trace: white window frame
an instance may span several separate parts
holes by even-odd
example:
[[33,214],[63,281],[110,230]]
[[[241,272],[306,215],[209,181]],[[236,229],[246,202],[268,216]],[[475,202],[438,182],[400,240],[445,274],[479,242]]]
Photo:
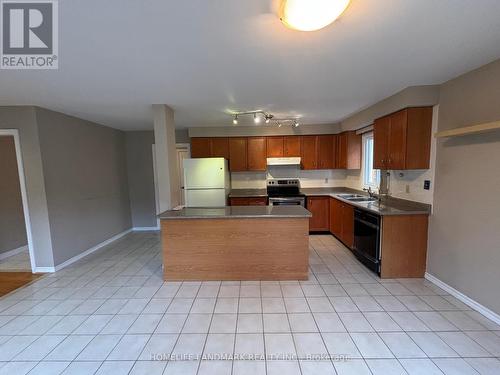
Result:
[[[362,135],[363,154],[363,158],[362,179],[363,188],[367,188],[378,189],[380,181],[380,170],[373,169],[373,132],[367,132]],[[376,171],[375,180],[372,180],[370,173],[372,171]],[[371,152],[371,156],[367,155]]]

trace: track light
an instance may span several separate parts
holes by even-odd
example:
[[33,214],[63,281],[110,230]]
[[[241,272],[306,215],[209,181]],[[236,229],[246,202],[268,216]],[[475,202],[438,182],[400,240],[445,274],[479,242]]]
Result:
[[238,116],[253,116],[253,120],[256,125],[262,123],[260,122],[265,122],[265,124],[269,124],[278,125],[278,127],[282,127],[283,125],[290,126],[298,127],[300,125],[299,118],[295,117],[290,117],[276,118],[273,114],[266,112],[262,110],[252,110],[248,111],[232,111],[231,115],[233,118],[233,125],[238,125]]

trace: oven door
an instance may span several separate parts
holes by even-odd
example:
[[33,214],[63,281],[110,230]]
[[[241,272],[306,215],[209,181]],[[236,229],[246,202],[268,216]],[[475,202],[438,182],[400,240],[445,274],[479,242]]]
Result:
[[355,209],[354,218],[354,244],[353,249],[356,256],[369,268],[378,273],[380,272],[379,266],[380,260],[380,217],[368,213],[361,210]]
[[269,200],[269,205],[275,205],[273,206],[284,205],[299,205],[304,207],[305,205],[305,198],[303,197],[270,197]]

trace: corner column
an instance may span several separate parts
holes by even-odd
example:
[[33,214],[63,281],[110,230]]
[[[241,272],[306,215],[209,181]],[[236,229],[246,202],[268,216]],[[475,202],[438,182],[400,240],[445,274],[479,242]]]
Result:
[[178,190],[179,180],[177,168],[177,159],[175,137],[175,132],[174,111],[168,106],[164,104],[153,104],[155,147],[155,154],[156,164],[158,204],[159,213],[166,211],[180,204],[180,198]]

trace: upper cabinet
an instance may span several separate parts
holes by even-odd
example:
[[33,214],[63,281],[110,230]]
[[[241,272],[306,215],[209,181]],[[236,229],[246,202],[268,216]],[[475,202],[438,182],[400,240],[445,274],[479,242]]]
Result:
[[194,158],[200,158],[211,157],[211,138],[192,138],[191,141],[191,157]]
[[337,142],[336,165],[336,169],[361,169],[361,158],[362,140],[362,136],[355,133],[355,131],[347,131],[337,135]]
[[428,169],[430,164],[430,149],[432,125],[432,107],[414,107],[412,108],[407,108],[376,120],[374,126],[374,168],[387,170]]
[[317,137],[317,165],[318,169],[334,169],[336,165],[336,145],[337,139],[336,135],[321,135]]
[[220,137],[216,138],[211,138],[211,156],[214,157],[222,157],[226,159],[229,159],[229,145],[228,138],[224,137]]
[[299,136],[284,136],[283,138],[284,152],[283,156],[286,157],[300,157],[301,155],[301,137]]
[[266,140],[267,144],[266,145],[267,149],[266,151],[267,157],[283,157],[284,155],[284,137],[276,136],[272,136],[274,137],[267,137]]
[[201,138],[191,138],[191,157],[194,158],[219,157],[223,157],[229,160],[229,151],[228,138],[224,137],[220,137],[208,138],[203,137]]
[[229,167],[230,171],[247,171],[247,137],[231,137],[228,142],[229,144]]
[[223,157],[229,160],[229,170],[234,171],[265,171],[267,167],[267,157],[301,157],[301,168],[306,170],[329,169],[359,169],[361,162],[361,137],[353,132],[345,132],[340,134],[329,135],[279,136],[259,137],[191,137],[191,157],[195,158],[214,157]]
[[310,170],[311,169],[317,169],[317,144],[318,136],[301,136],[301,165],[302,169]]
[[265,171],[267,167],[266,152],[266,137],[247,137],[247,170],[252,171]]

